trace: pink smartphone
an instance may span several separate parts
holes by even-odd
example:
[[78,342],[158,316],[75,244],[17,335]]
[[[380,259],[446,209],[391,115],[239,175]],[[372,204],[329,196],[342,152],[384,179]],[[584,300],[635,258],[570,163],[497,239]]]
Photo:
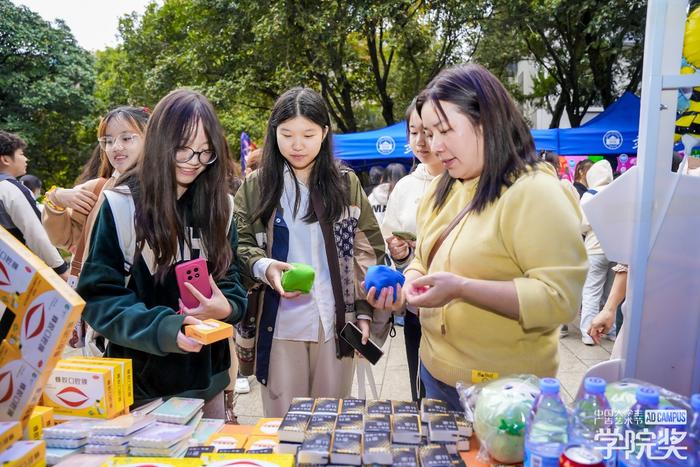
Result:
[[179,264],[175,266],[175,273],[182,302],[188,308],[196,308],[200,303],[185,286],[186,281],[190,283],[203,295],[209,299],[212,295],[212,291],[209,281],[209,277],[206,259],[199,258]]

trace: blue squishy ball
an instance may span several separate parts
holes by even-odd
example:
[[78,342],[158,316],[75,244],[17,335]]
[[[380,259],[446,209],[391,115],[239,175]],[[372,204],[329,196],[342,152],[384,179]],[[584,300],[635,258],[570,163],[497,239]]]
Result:
[[382,289],[389,287],[393,288],[394,296],[394,302],[397,298],[397,291],[395,287],[397,283],[403,286],[405,278],[401,273],[385,265],[369,266],[365,279],[365,288],[368,292],[371,287],[376,288],[375,298],[378,299]]

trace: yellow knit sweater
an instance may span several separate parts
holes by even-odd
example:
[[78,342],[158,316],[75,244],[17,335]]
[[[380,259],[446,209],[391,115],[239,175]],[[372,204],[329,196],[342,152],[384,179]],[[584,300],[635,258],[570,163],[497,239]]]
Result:
[[531,373],[541,376],[555,376],[558,366],[558,325],[570,322],[579,309],[582,289],[587,270],[587,255],[579,232],[580,218],[577,198],[562,188],[553,171],[542,164],[537,169],[521,176],[480,214],[469,213],[453,230],[436,253],[428,271],[425,265],[432,246],[450,222],[473,197],[478,179],[455,183],[443,207],[437,211],[433,207],[434,192],[439,178],[434,180],[417,213],[419,237],[415,258],[409,267],[422,273],[446,271],[468,278],[501,281],[515,281],[521,320],[515,321],[460,300],[454,300],[440,309],[421,309],[422,340],[420,346],[421,361],[435,378],[453,386],[459,381],[478,382],[485,378],[520,373]]

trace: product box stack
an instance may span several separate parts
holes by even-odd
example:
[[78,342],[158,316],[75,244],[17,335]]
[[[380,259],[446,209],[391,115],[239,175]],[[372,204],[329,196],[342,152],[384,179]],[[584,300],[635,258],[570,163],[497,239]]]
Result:
[[20,430],[27,441],[18,441],[6,447],[0,456],[0,465],[26,465],[42,464],[45,460],[45,443],[35,438],[41,437],[38,423],[43,423],[41,415],[35,419],[30,427],[33,412],[42,394],[42,389],[59,359],[72,330],[84,307],[84,301],[50,268],[7,231],[0,229],[0,422],[19,422]]
[[52,372],[45,386],[42,401],[43,405],[52,408],[57,419],[87,418],[110,419],[129,412],[129,407],[134,401],[133,378],[132,363],[130,359],[73,357],[60,360]]
[[[47,445],[47,464],[53,465],[73,455],[81,453],[92,454],[105,454],[144,457],[182,457],[196,436],[205,439],[222,426],[223,421],[207,420],[202,418],[202,409],[204,401],[200,399],[172,398],[165,402],[159,400],[132,413],[124,414],[108,420],[99,420],[88,418],[76,418],[43,430],[43,437]],[[195,429],[203,431],[197,436]],[[95,378],[102,380],[102,375]]]
[[449,467],[463,465],[459,452],[469,450],[469,439],[472,434],[472,428],[462,414],[449,411],[447,406],[441,401],[425,399],[420,408],[414,402],[381,400],[369,401],[354,399],[323,399],[295,398],[278,429],[279,446],[277,452],[295,454],[298,464],[328,464],[359,465],[363,464],[424,465]]

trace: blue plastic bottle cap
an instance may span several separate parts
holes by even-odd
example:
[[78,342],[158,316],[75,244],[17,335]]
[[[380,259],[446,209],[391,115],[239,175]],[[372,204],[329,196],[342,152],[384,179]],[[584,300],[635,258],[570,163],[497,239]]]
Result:
[[558,379],[552,378],[544,378],[540,380],[540,389],[542,393],[547,394],[558,394],[560,390],[560,383]]
[[700,393],[696,393],[691,396],[691,406],[693,410],[697,412],[700,411]]
[[606,389],[606,382],[603,378],[593,377],[589,377],[584,379],[584,387],[586,392],[592,394],[604,394]]
[[649,387],[639,387],[636,391],[636,400],[640,403],[645,405],[658,406],[659,402],[659,393],[656,389]]

